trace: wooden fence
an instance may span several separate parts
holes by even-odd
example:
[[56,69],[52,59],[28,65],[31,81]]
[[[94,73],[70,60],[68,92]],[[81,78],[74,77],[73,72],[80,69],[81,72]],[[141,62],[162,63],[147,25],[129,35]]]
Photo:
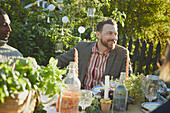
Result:
[[[151,74],[152,74],[158,69],[157,64],[158,60],[160,63],[160,59],[161,55],[160,56],[161,48],[161,44],[162,43],[158,42],[155,49],[153,43],[154,42],[151,42],[147,43],[146,40],[139,39],[139,38],[135,41],[133,41],[133,37],[130,38],[128,42],[127,40],[127,36],[125,33],[125,37],[124,35],[123,40],[119,35],[118,40],[118,42],[116,42],[120,45],[124,46],[124,47],[128,48],[130,55],[130,57],[132,65],[133,72],[137,74],[137,72],[140,73],[144,73],[144,75]],[[148,47],[149,45],[149,49]]]

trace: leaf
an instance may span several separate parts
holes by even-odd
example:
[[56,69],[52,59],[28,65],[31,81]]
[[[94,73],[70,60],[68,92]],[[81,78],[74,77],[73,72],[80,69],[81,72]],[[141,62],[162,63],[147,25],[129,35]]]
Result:
[[25,67],[26,65],[27,67],[27,60],[25,59],[17,59],[15,63],[16,63],[15,68],[15,70],[24,69]]
[[6,76],[3,72],[1,75],[1,76],[4,81],[6,81]]
[[32,87],[32,86],[31,82],[27,79],[26,80],[27,84],[26,85],[26,89],[30,90]]
[[0,96],[1,103],[4,103],[4,97],[6,96],[2,87],[0,87],[0,93],[1,91]]
[[57,71],[56,72],[57,75],[62,75],[66,74],[67,70],[59,70]]
[[53,66],[56,67],[58,62],[58,60],[53,58],[52,56],[49,61],[49,63],[53,68]]
[[122,14],[125,18],[126,20],[126,14],[123,12]]
[[7,77],[7,82],[8,84],[12,84],[13,82],[13,78],[9,77],[8,79]]
[[27,82],[25,81],[27,80],[22,79],[24,78],[19,78],[18,81],[20,85],[21,83],[21,85]]
[[53,93],[53,89],[55,88],[55,84],[51,83],[50,80],[49,80],[47,84],[47,88],[45,94],[46,95]]
[[27,76],[29,80],[31,83],[31,84],[35,84],[36,82],[35,75],[30,74]]
[[38,86],[36,85],[33,86],[35,90],[38,90]]
[[8,90],[7,85],[3,85],[3,89],[5,93],[5,94],[8,98],[9,94]]

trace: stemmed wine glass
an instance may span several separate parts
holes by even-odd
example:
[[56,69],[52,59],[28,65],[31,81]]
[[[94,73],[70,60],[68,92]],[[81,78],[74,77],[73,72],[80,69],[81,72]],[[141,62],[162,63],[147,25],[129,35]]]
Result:
[[145,96],[149,101],[150,103],[151,101],[156,99],[158,95],[158,91],[157,91],[159,88],[157,84],[157,83],[159,79],[160,78],[154,75],[147,75],[146,78],[146,85],[145,92]]
[[148,83],[146,86],[145,95],[145,97],[150,101],[148,102],[152,102],[153,99],[154,101],[157,97],[157,88],[155,84]]
[[82,108],[82,113],[85,112],[85,108],[91,105],[92,101],[92,91],[88,90],[81,90],[80,92],[82,93],[80,93],[79,106],[83,107]]

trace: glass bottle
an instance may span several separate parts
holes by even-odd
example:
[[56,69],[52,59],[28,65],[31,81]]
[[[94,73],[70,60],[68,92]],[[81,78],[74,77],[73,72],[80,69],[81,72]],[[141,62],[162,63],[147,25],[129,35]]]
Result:
[[126,111],[127,101],[128,96],[128,92],[125,85],[125,74],[126,76],[125,72],[121,72],[119,81],[118,85],[117,85],[113,95],[113,102],[112,109],[112,113],[124,113]]
[[60,113],[78,113],[79,103],[80,88],[81,86],[80,81],[76,75],[75,71],[76,69],[76,67],[75,62],[70,62],[68,67],[68,71],[69,70],[67,75],[64,79],[63,81],[64,83],[67,87],[62,89],[61,95],[60,106]]

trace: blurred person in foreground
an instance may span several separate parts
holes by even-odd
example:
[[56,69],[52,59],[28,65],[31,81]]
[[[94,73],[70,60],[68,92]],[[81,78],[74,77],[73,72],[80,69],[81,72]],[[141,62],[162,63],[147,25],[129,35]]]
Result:
[[[77,43],[75,47],[62,55],[56,56],[56,59],[58,59],[58,64],[57,66],[61,68],[66,67],[69,63],[70,61],[74,61],[74,55],[75,51],[74,48],[76,48],[78,52],[78,64],[79,78],[81,82],[82,89],[90,89],[100,84],[105,79],[105,75],[108,75],[113,76],[114,79],[119,78],[120,74],[120,72],[125,72],[126,70],[126,62],[128,57],[128,61],[130,61],[129,57],[128,50],[122,46],[118,45],[117,46],[118,35],[118,31],[117,24],[114,20],[110,19],[106,19],[106,20],[99,21],[98,25],[97,26],[97,30],[96,35],[98,39],[98,41],[85,42],[81,42]],[[131,71],[131,69],[130,62],[129,63],[129,67]]]
[[4,63],[8,61],[9,59],[13,59],[14,61],[19,58],[23,57],[23,55],[16,49],[8,45],[7,45],[9,34],[10,36],[10,33],[12,30],[10,26],[10,20],[6,12],[1,9],[0,10],[0,63]]
[[[166,82],[170,82],[170,40],[166,48],[165,54],[163,58],[163,64],[160,68],[159,71],[160,69],[160,73],[159,78],[162,80]],[[163,104],[159,107],[150,113],[170,113],[170,100],[169,98],[167,102]]]

